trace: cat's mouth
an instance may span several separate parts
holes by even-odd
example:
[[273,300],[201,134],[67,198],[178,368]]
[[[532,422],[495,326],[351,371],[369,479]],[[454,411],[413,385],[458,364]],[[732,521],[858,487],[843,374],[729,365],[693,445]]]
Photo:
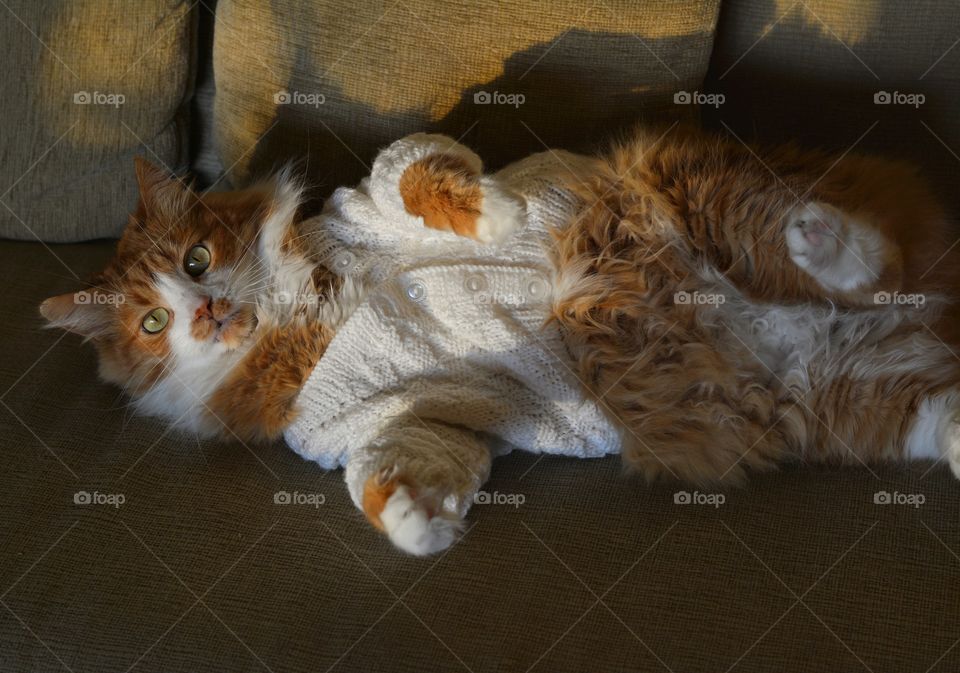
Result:
[[253,310],[243,306],[236,306],[228,299],[223,297],[215,299],[204,296],[195,312],[191,328],[191,335],[200,342],[221,343],[231,350],[240,346],[255,331],[258,321]]

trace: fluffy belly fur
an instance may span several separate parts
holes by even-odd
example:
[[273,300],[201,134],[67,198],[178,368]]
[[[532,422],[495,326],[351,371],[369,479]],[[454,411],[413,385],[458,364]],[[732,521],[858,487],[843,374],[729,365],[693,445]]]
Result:
[[643,133],[612,156],[595,180],[575,185],[586,205],[578,218],[559,235],[554,253],[562,290],[554,310],[580,363],[580,374],[614,419],[625,427],[624,460],[649,478],[665,475],[699,483],[742,480],[748,469],[766,469],[783,460],[867,463],[883,458],[947,456],[957,472],[955,434],[960,360],[952,352],[954,261],[944,240],[944,219],[918,180],[902,165],[856,159],[831,165],[821,154],[782,150],[761,161],[746,149],[715,138],[684,134],[663,142]]

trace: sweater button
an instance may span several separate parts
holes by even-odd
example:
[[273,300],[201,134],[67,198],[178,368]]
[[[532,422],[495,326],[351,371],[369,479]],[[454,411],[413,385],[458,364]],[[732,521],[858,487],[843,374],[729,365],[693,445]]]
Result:
[[530,281],[527,285],[526,291],[528,299],[532,301],[541,301],[546,299],[548,287],[545,281],[539,278],[537,278]]
[[470,275],[465,279],[464,284],[465,289],[469,292],[474,293],[482,292],[488,288],[488,283],[486,278],[481,274],[475,273]]
[[424,299],[426,295],[426,287],[420,280],[415,280],[410,282],[406,289],[407,295],[415,301],[420,301]]
[[355,256],[349,252],[343,252],[338,254],[334,260],[334,267],[337,273],[341,274],[345,274],[355,270],[356,260]]

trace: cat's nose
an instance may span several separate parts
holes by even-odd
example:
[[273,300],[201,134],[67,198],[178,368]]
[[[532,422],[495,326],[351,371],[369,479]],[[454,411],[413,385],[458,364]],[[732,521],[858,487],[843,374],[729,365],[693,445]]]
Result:
[[213,310],[213,301],[211,297],[201,297],[201,301],[200,305],[195,312],[195,320],[206,319],[214,319]]

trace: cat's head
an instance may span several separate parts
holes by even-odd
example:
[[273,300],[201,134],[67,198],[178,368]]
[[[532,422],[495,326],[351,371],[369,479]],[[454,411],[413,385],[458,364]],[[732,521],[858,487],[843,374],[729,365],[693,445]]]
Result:
[[39,309],[50,325],[75,333],[91,341],[98,351],[100,377],[124,388],[143,412],[163,416],[190,429],[203,430],[203,405],[231,369],[238,364],[252,346],[265,319],[275,322],[283,318],[276,300],[279,291],[303,292],[310,283],[312,266],[297,239],[295,223],[301,193],[295,181],[283,176],[263,185],[240,192],[201,194],[140,158],[135,167],[140,190],[140,200],[118,244],[113,258],[84,290],[48,298]]

